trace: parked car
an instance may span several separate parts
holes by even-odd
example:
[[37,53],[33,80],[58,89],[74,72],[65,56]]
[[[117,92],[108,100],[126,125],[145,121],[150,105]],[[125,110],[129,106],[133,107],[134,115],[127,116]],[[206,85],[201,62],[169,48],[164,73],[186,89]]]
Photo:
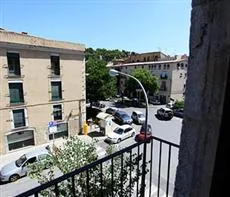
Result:
[[[143,141],[145,138],[145,124],[143,124],[140,130],[140,133],[136,135],[135,139],[138,141]],[[151,125],[148,124],[146,136],[147,141],[149,141],[149,143],[152,137],[152,129]]]
[[114,115],[118,109],[115,107],[110,107],[108,108],[107,108],[105,112],[109,114]]
[[157,116],[159,119],[170,120],[172,119],[173,115],[173,110],[172,110],[168,108],[161,108],[157,110]]
[[133,121],[132,119],[126,112],[118,110],[114,115],[115,119],[116,120],[120,123],[123,124],[130,124],[131,125]]
[[133,120],[133,122],[136,122],[138,124],[143,124],[145,121],[145,117],[143,113],[139,111],[133,111],[131,117]]
[[160,105],[162,103],[160,101],[156,100],[149,100],[149,103],[155,105]]
[[48,147],[45,148],[39,149],[22,155],[22,156],[15,161],[9,163],[2,167],[0,171],[0,180],[3,182],[13,182],[17,180],[21,177],[26,175],[29,169],[27,167],[28,164],[30,164],[41,161],[46,158],[52,155]]
[[174,116],[178,117],[183,118],[183,114],[184,110],[185,109],[182,108],[174,110]]
[[171,102],[166,104],[166,108],[172,109],[174,104]]
[[113,132],[109,133],[107,139],[105,140],[111,143],[118,143],[125,139],[127,139],[129,137],[133,137],[135,134],[135,130],[132,126],[125,124],[127,125],[123,125],[116,128]]

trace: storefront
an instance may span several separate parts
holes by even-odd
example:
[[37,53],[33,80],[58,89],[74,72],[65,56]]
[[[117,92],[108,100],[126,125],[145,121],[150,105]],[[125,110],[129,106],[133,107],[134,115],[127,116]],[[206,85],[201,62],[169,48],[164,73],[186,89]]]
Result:
[[7,139],[8,149],[10,151],[16,149],[22,148],[28,146],[35,145],[34,136],[34,130],[29,130],[30,129],[26,130],[21,130],[16,132],[10,133],[12,134],[7,135]]

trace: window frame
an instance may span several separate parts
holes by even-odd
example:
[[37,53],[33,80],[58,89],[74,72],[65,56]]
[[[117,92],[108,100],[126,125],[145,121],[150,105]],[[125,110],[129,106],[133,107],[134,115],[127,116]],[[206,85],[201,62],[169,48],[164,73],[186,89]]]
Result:
[[[9,95],[9,101],[10,105],[14,105],[23,104],[25,103],[24,94],[23,82],[21,81],[8,81]],[[11,91],[10,84],[21,84],[21,87],[22,91],[21,96],[19,93],[19,97],[23,96],[22,97],[22,101],[21,99],[19,102],[12,102],[11,99]]]
[[[21,128],[28,127],[29,123],[28,122],[28,116],[27,109],[25,108],[18,108],[16,109],[12,109],[10,112],[11,125],[11,129],[17,129]],[[14,112],[12,112],[17,110],[24,110],[24,122],[25,122],[24,126],[15,127]]]
[[[62,121],[63,119],[63,104],[61,103],[57,103],[59,104],[53,104],[52,107],[52,119],[55,121]],[[54,114],[54,107],[56,106],[61,106],[61,119],[55,119]]]

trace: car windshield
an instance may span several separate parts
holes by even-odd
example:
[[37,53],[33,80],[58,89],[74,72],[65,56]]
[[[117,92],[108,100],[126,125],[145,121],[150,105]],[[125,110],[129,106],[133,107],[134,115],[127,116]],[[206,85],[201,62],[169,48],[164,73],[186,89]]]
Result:
[[113,131],[118,134],[122,134],[123,133],[123,129],[119,128],[117,128]]
[[15,161],[16,166],[19,167],[27,160],[26,155],[22,155],[19,159]]

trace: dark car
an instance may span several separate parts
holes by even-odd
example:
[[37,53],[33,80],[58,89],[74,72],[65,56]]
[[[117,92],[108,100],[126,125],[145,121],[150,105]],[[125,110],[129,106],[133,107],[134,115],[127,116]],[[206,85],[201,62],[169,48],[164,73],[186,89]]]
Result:
[[[136,135],[135,139],[138,141],[143,141],[145,138],[145,124],[143,124],[140,130],[140,133]],[[147,141],[150,142],[150,141],[152,137],[152,129],[151,125],[148,124],[146,136]]]
[[114,107],[110,107],[108,108],[107,108],[105,112],[109,114],[114,115],[118,109]]
[[155,105],[160,105],[162,103],[160,101],[156,100],[149,100],[149,103]]
[[178,117],[183,118],[184,109],[182,108],[180,109],[178,109],[174,110],[174,116]]
[[125,112],[123,111],[116,111],[115,115],[114,113],[115,121],[116,119],[119,123],[124,124],[130,124],[130,126],[133,122],[132,118]]
[[157,110],[157,118],[165,120],[171,120],[173,117],[173,110],[172,110],[168,108],[161,108]]

